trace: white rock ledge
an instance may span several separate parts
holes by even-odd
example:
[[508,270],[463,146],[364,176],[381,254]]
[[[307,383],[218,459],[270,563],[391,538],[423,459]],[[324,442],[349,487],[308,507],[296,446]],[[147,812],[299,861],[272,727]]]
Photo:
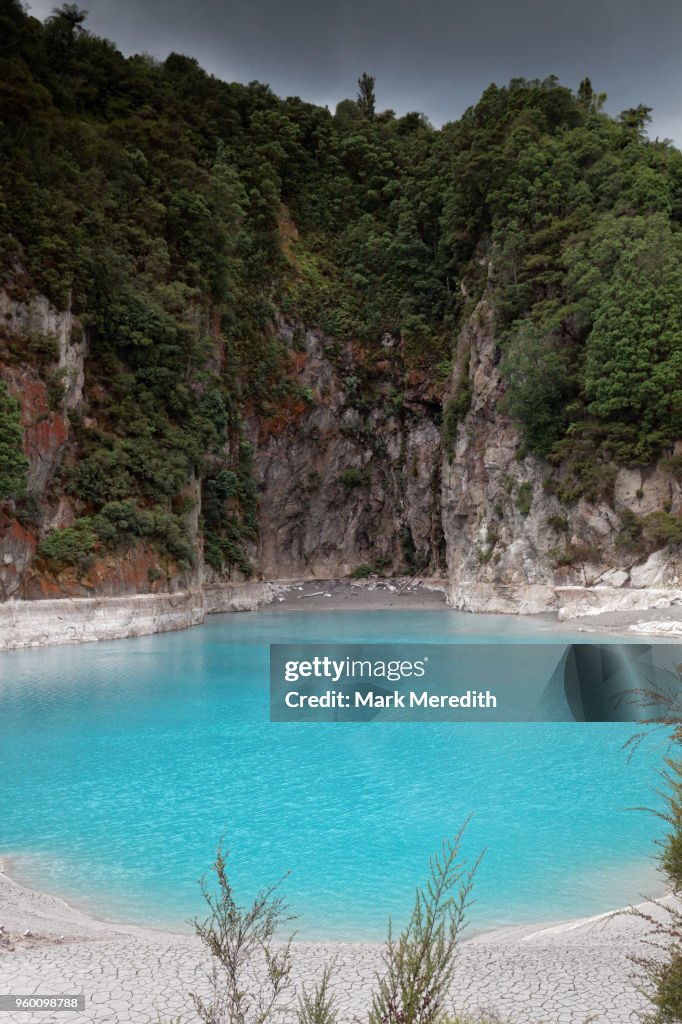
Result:
[[198,592],[180,592],[169,594],[130,595],[125,597],[54,599],[35,601],[10,601],[0,605],[0,650],[56,644],[77,643],[123,638],[185,628],[203,622],[204,612],[201,596]]
[[448,604],[458,610],[481,613],[529,615],[556,611],[556,601],[555,588],[550,584],[494,585],[483,582],[466,582],[450,586],[448,594]]
[[559,622],[607,613],[645,611],[682,606],[682,590],[678,588],[650,587],[592,586],[557,586],[550,584],[493,584],[480,582],[450,584],[447,603],[455,609],[479,613],[529,615],[555,612]]
[[585,587],[568,586],[555,588],[559,622],[582,617],[614,612],[644,610],[648,611],[682,605],[682,591],[678,588],[616,588],[605,586]]
[[273,600],[278,587],[267,583],[241,583],[207,586],[203,592],[199,590],[114,597],[72,598],[25,601],[10,601],[0,604],[0,650],[117,639],[183,629],[201,624],[208,613],[252,610]]

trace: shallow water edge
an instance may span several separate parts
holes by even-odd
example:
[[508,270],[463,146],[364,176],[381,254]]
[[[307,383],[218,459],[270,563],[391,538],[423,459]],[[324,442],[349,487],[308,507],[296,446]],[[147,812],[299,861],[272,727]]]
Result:
[[10,601],[0,604],[0,651],[63,644],[74,644],[126,638],[186,629],[202,624],[208,615],[230,612],[254,611],[266,605],[299,610],[331,611],[377,609],[416,610],[449,608],[476,613],[546,616],[556,621],[584,623],[589,631],[642,634],[675,638],[682,636],[682,590],[597,587],[522,587],[499,594],[477,588],[470,592],[455,590],[443,579],[418,580],[415,586],[408,578],[389,580],[271,580],[207,585],[184,591],[106,597],[49,599],[37,601]]

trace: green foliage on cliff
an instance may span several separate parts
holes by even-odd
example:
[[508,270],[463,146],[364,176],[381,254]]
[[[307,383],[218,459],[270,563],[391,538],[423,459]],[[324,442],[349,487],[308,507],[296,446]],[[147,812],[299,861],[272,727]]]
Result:
[[28,463],[23,451],[23,435],[21,424],[19,403],[10,393],[5,382],[0,379],[0,499],[19,497],[25,492]]
[[95,554],[126,550],[138,540],[144,538],[153,543],[159,553],[170,557],[180,569],[188,569],[195,563],[195,553],[183,518],[157,506],[152,509],[139,508],[133,500],[107,502],[96,515],[80,517],[72,526],[55,529],[40,543],[38,555],[53,567],[74,566],[84,573],[91,567]]
[[[296,378],[297,347],[277,331],[277,316],[326,331],[335,341],[357,340],[380,361],[382,337],[393,335],[405,378],[414,370],[443,388],[439,368],[449,359],[461,324],[483,297],[493,309],[509,412],[521,424],[524,448],[564,467],[561,486],[572,499],[592,489],[593,467],[656,459],[682,432],[682,155],[668,143],[646,139],[644,106],[610,118],[587,80],[575,94],[552,78],[491,87],[460,119],[435,131],[422,115],[376,111],[373,78],[363,75],[357,99],[344,100],[333,113],[295,98],[279,100],[266,85],[220,83],[190,58],[173,53],[162,63],[145,56],[124,58],[114,45],[90,34],[73,4],[42,23],[26,14],[17,0],[0,0],[0,271],[10,288],[34,287],[79,316],[90,342],[84,408],[74,427],[75,456],[66,461],[60,483],[87,519],[120,502],[183,522],[189,495],[201,488],[206,557],[213,566],[249,569],[248,546],[257,538],[257,492],[245,446],[257,427],[297,402],[311,402]],[[450,445],[470,400],[461,392],[446,409],[444,431]],[[24,357],[42,367],[52,356],[42,349]]]
[[87,571],[92,563],[97,543],[97,536],[92,527],[92,521],[84,516],[71,527],[60,528],[55,530],[41,542],[38,552],[39,556],[47,562],[59,567],[65,566],[74,566],[83,571]]

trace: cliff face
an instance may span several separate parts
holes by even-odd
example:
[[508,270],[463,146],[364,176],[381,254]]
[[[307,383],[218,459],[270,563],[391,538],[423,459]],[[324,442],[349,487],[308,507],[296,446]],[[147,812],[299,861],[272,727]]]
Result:
[[[485,296],[466,322],[456,345],[452,374],[445,396],[436,392],[425,373],[405,370],[399,339],[386,334],[377,355],[353,344],[342,345],[318,330],[307,330],[294,348],[294,368],[302,400],[267,419],[246,413],[246,433],[254,449],[254,474],[259,494],[259,538],[248,551],[258,579],[346,576],[354,571],[447,573],[453,606],[471,610],[530,612],[560,607],[585,591],[570,588],[609,587],[611,606],[633,607],[634,594],[654,587],[661,602],[678,601],[682,566],[674,547],[632,555],[622,545],[623,509],[641,517],[663,508],[676,515],[682,508],[681,489],[671,471],[661,466],[619,470],[610,501],[561,503],[552,485],[557,470],[533,456],[518,459],[519,431],[505,412],[491,302]],[[40,540],[56,527],[70,526],[77,514],[77,497],[64,494],[59,484],[60,466],[78,455],[71,420],[88,412],[83,398],[88,356],[87,337],[75,317],[54,311],[43,297],[21,302],[3,294],[0,304],[4,336],[15,356],[1,367],[2,376],[20,398],[25,450],[29,460],[28,489],[36,517],[30,526],[6,503],[0,517],[0,598],[98,597],[200,588],[203,580],[217,593],[225,579],[204,566],[149,582],[155,558],[150,545],[140,539],[123,553],[100,554],[85,575],[68,568],[57,574],[35,557]],[[441,405],[464,390],[470,404],[446,442],[441,442]],[[21,346],[41,337],[56,341],[51,360],[31,361]],[[189,532],[200,554],[200,484],[193,481]],[[281,318],[276,327],[281,341],[293,346],[298,326]]]
[[[256,557],[259,570],[266,578],[305,576],[331,577],[348,575],[362,565],[380,572],[428,570],[437,573],[441,563],[443,545],[439,505],[440,479],[440,435],[436,420],[440,402],[417,376],[406,384],[401,371],[398,340],[389,336],[383,338],[381,358],[368,367],[368,354],[350,345],[340,347],[317,330],[308,330],[299,360],[299,381],[310,398],[308,406],[289,421],[251,424],[252,439],[256,447],[256,473],[260,495],[260,541]],[[291,338],[294,326],[281,322],[280,331]]]
[[[43,295],[20,298],[0,290],[0,339],[7,354],[0,364],[0,375],[20,402],[25,454],[28,460],[27,497],[21,509],[7,503],[0,507],[0,600],[128,595],[186,588],[193,581],[180,572],[170,580],[150,581],[150,572],[157,560],[149,544],[140,541],[119,555],[101,553],[84,574],[71,567],[55,572],[37,557],[39,542],[55,529],[72,526],[78,514],[78,496],[64,493],[59,478],[64,462],[79,455],[72,430],[72,419],[83,415],[88,346],[87,335],[79,320],[68,311],[58,312]],[[195,485],[192,489],[198,505],[198,489]],[[192,528],[197,538],[196,513]]]
[[[645,558],[628,551],[622,542],[622,515],[625,509],[640,517],[664,509],[678,515],[682,506],[680,486],[670,471],[658,466],[619,470],[614,480],[612,501],[592,502],[583,497],[572,503],[561,502],[554,492],[557,473],[548,463],[531,456],[518,459],[519,432],[503,409],[504,389],[499,369],[499,354],[489,298],[483,298],[460,334],[450,390],[455,395],[467,377],[471,406],[458,426],[456,438],[443,458],[442,522],[446,540],[450,601],[455,607],[475,611],[534,612],[563,607],[577,598],[572,588],[612,587],[623,594],[610,593],[610,607],[634,607],[630,588],[659,588],[664,603],[678,600],[682,566],[678,549],[662,547]],[[604,606],[599,594],[584,599],[582,611]]]
[[[14,358],[0,368],[2,376],[21,403],[21,419],[24,435],[24,450],[29,462],[27,489],[35,505],[40,528],[45,532],[74,520],[68,499],[48,497],[50,488],[68,446],[69,430],[68,411],[78,405],[82,397],[86,344],[81,331],[75,329],[70,312],[58,313],[41,295],[23,302],[4,292],[0,292],[0,324]],[[38,542],[35,531],[27,529],[5,509],[0,515],[0,595],[2,599],[23,596]],[[38,364],[30,361],[29,344],[41,338],[51,340],[55,347],[47,370],[42,372]],[[56,403],[50,395],[50,383],[61,383],[64,396]]]

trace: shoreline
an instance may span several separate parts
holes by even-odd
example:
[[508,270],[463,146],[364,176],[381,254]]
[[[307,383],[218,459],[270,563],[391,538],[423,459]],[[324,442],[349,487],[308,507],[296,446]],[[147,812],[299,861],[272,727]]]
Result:
[[437,610],[484,615],[496,614],[522,619],[544,620],[566,630],[633,638],[638,636],[682,641],[682,591],[626,590],[605,587],[583,588],[555,588],[555,594],[566,603],[530,611],[512,611],[506,598],[507,607],[491,607],[490,602],[461,604],[454,602],[448,580],[435,578],[411,581],[409,577],[358,580],[341,579],[278,580],[229,584],[211,584],[188,591],[108,597],[63,598],[32,601],[8,601],[0,604],[0,651],[43,646],[96,642],[181,630],[201,625],[209,615],[256,610],[266,607],[273,611],[410,611]]
[[[79,905],[77,898],[63,896],[40,889],[20,880],[20,871],[14,869],[26,854],[0,854],[0,927],[15,934],[15,940],[21,944],[27,927],[31,931],[34,942],[50,942],[79,935],[85,939],[100,934],[138,934],[187,938],[194,935],[188,919],[185,930],[170,924],[138,923],[99,916],[96,908],[86,901]],[[642,902],[620,906],[614,909],[576,917],[553,919],[544,918],[524,923],[484,924],[477,928],[476,923],[468,920],[464,942],[473,943],[506,941],[509,936],[524,940],[547,934],[561,934],[627,913],[633,907],[653,906],[668,898],[669,893],[666,889],[660,896],[641,896]],[[383,948],[385,939],[365,938],[327,938],[306,937],[293,939],[295,944],[328,946],[338,944]],[[35,930],[41,922],[46,929],[45,934]],[[57,936],[59,925],[67,928]]]
[[[86,1013],[73,1017],[75,1024],[93,1020],[124,1024],[155,1018],[156,1013],[193,1020],[188,992],[197,990],[197,980],[206,974],[210,960],[196,936],[144,926],[106,922],[77,910],[62,899],[27,888],[11,878],[11,857],[0,857],[0,982],[7,991],[26,993],[83,992],[86,996]],[[495,928],[461,939],[452,991],[457,1011],[471,1012],[497,1010],[503,1020],[517,1024],[583,1024],[587,1017],[604,1024],[626,1024],[645,1004],[632,979],[633,966],[627,957],[643,952],[647,925],[628,908],[587,917],[556,922]],[[380,970],[383,943],[345,940],[318,942],[298,940],[293,946],[296,980],[310,983],[329,959],[337,958],[332,988],[340,1002],[340,1020],[350,1019],[368,1006],[376,971]],[[668,898],[638,906],[661,917]],[[29,1024],[25,1014],[10,1015],[5,1019]]]

